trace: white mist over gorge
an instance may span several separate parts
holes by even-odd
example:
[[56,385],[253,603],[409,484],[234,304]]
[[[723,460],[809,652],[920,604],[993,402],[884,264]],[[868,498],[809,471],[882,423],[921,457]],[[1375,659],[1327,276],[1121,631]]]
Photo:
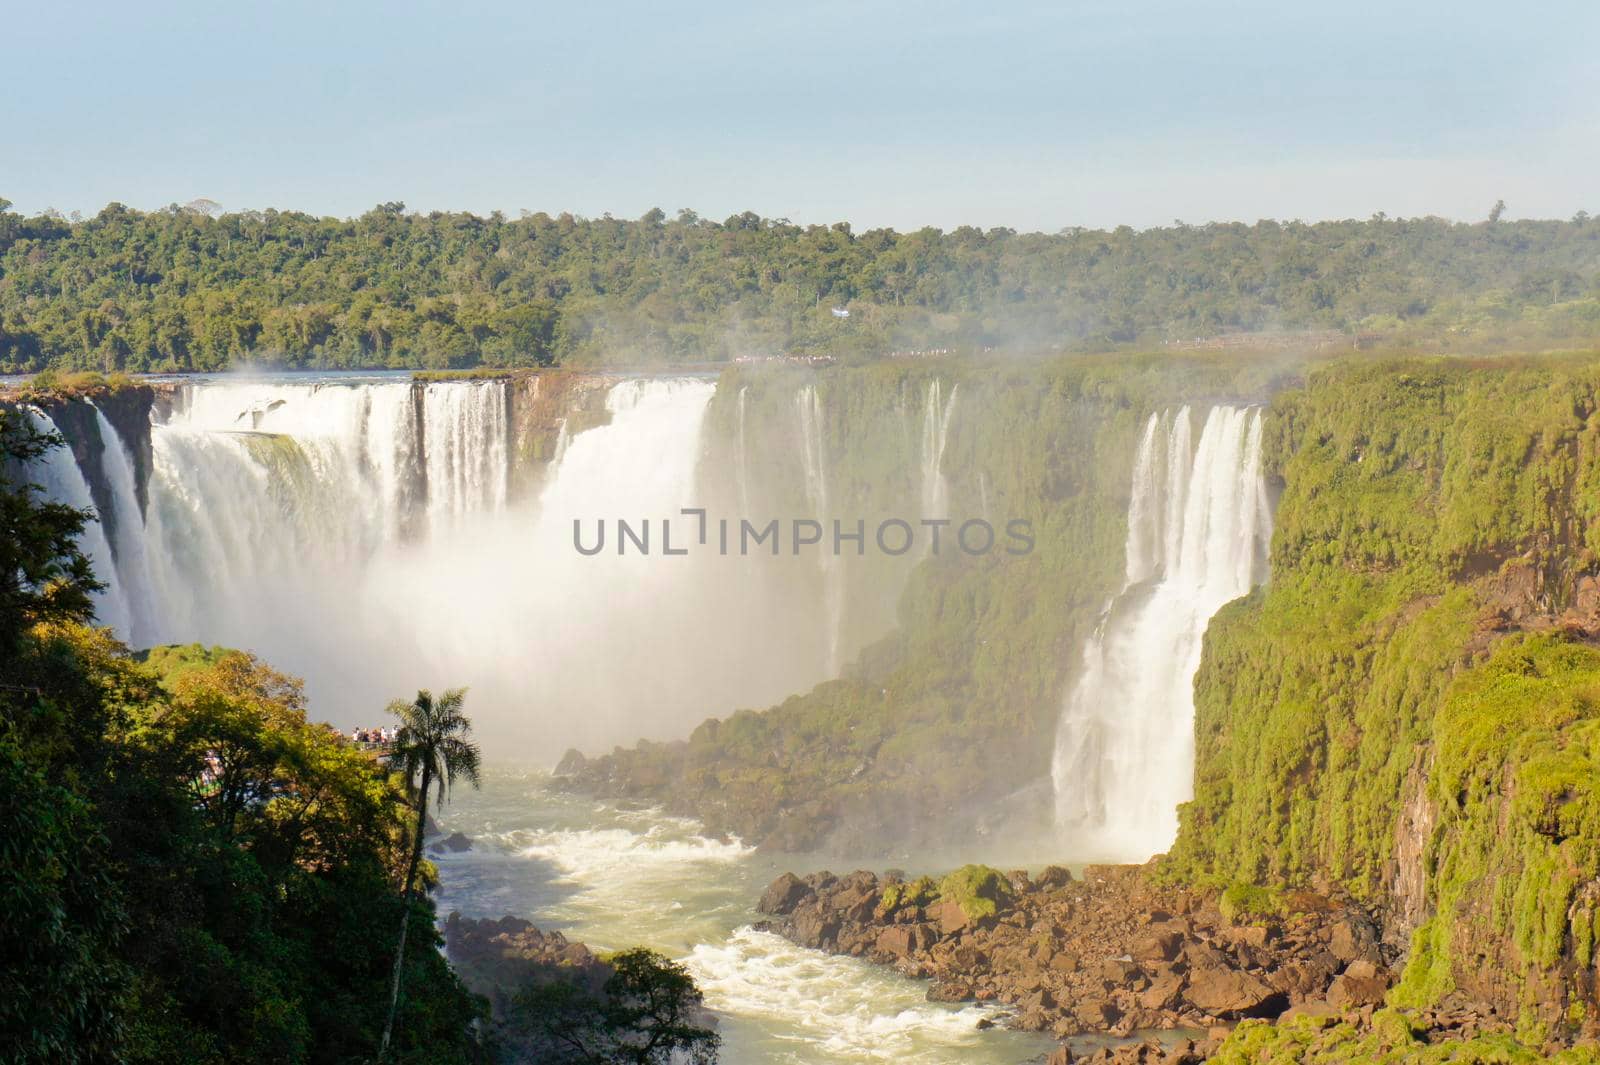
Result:
[[[508,386],[504,381],[428,383],[383,378],[309,383],[218,380],[179,386],[152,426],[148,508],[139,513],[125,445],[102,417],[103,477],[111,490],[111,521],[90,524],[85,543],[109,586],[99,597],[101,618],[134,646],[197,641],[245,648],[304,677],[321,712],[344,724],[372,721],[397,691],[456,682],[471,687],[481,733],[540,741],[524,753],[551,763],[565,745],[592,746],[679,734],[709,714],[770,703],[837,673],[845,649],[843,563],[821,555],[822,588],[809,601],[773,576],[798,568],[791,560],[681,558],[608,552],[589,559],[573,551],[573,522],[677,518],[680,539],[695,528],[679,511],[719,497],[726,474],[704,463],[703,422],[716,385],[707,378],[622,379],[607,387],[601,424],[560,439],[538,482],[513,500]],[[791,457],[822,522],[829,507],[818,398],[812,388],[795,394],[807,447]],[[42,468],[49,495],[88,509],[90,491],[68,451],[55,450]]]

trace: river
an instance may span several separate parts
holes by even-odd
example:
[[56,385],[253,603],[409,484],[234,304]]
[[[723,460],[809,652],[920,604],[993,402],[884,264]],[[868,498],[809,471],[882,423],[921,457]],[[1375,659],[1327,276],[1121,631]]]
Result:
[[[687,965],[718,1019],[727,1065],[764,1063],[957,1062],[967,1065],[1012,1065],[1036,1060],[1055,1046],[1052,1039],[1002,1028],[979,1029],[980,1019],[1000,1016],[994,1009],[973,1005],[958,1007],[926,1001],[926,984],[864,961],[801,949],[770,933],[755,931],[755,903],[770,880],[785,870],[804,872],[831,867],[822,855],[776,856],[702,836],[694,822],[649,811],[626,810],[550,789],[548,774],[538,770],[489,767],[480,790],[460,787],[438,818],[445,831],[461,831],[474,840],[471,851],[431,856],[440,868],[439,913],[485,918],[515,914],[600,950],[647,945]],[[836,873],[857,867],[834,862]]]

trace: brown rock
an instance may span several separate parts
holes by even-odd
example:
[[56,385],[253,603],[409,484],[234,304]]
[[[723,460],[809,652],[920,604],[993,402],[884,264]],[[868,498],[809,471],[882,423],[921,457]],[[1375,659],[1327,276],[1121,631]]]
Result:
[[1297,1017],[1303,1016],[1315,1018],[1325,1018],[1338,1017],[1340,1010],[1324,1000],[1323,1001],[1305,1002],[1293,1006],[1279,1015],[1276,1023],[1283,1024]]
[[946,935],[953,935],[971,926],[971,920],[955,901],[944,901],[929,909],[929,916],[938,923],[941,932]]
[[1114,1004],[1108,1000],[1097,998],[1087,998],[1076,1003],[1073,1009],[1073,1016],[1087,1028],[1097,1030],[1103,1030],[1112,1026],[1120,1016],[1120,1012]]
[[970,984],[960,980],[946,978],[933,981],[926,994],[927,1000],[935,1002],[960,1002],[974,999],[974,990]]
[[1183,985],[1183,977],[1179,974],[1170,971],[1155,978],[1148,989],[1141,993],[1138,1000],[1141,1007],[1148,1010],[1163,1010],[1168,1008],[1175,1002]]
[[1047,967],[1053,971],[1065,974],[1077,972],[1081,965],[1079,957],[1074,954],[1062,951],[1054,953],[1051,957]]
[[1118,959],[1111,959],[1102,963],[1101,970],[1101,975],[1104,980],[1116,985],[1126,985],[1141,974],[1139,968],[1134,962]]
[[876,936],[875,948],[902,958],[925,950],[933,942],[933,932],[924,925],[896,925],[884,929]]
[[1150,932],[1134,940],[1129,952],[1135,961],[1169,961],[1176,958],[1182,946],[1182,936],[1176,931],[1160,930]]
[[792,873],[786,872],[773,881],[763,894],[757,906],[757,911],[767,915],[782,916],[790,914],[802,900],[813,894],[812,889]]
[[1227,933],[1234,943],[1258,949],[1265,948],[1268,943],[1276,934],[1276,930],[1265,925],[1247,925],[1231,927]]
[[1328,945],[1331,953],[1342,962],[1349,962],[1361,958],[1376,959],[1376,933],[1370,922],[1358,915],[1346,915],[1332,926]]
[[814,910],[805,910],[795,915],[793,922],[794,937],[800,945],[815,949],[824,949],[833,944],[836,940],[840,925],[837,919],[826,917]]
[[1388,988],[1388,979],[1378,976],[1351,976],[1348,972],[1334,979],[1327,992],[1327,1002],[1336,1008],[1345,1009],[1382,1005]]
[[1038,888],[1046,890],[1055,890],[1073,882],[1073,876],[1069,869],[1053,865],[1045,867],[1034,882]]
[[1246,1014],[1259,1009],[1274,995],[1273,989],[1249,974],[1238,970],[1207,967],[1194,969],[1189,975],[1188,986],[1184,993],[1184,998],[1199,1009],[1214,1015]]

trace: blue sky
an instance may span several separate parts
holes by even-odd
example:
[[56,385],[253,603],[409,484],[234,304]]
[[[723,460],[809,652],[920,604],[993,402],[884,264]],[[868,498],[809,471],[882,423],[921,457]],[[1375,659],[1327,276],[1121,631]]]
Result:
[[719,217],[745,209],[802,222],[852,221],[858,228],[975,225],[1051,230],[1067,226],[1426,214],[1478,219],[1503,197],[1512,216],[1567,217],[1580,208],[1600,214],[1600,1],[1530,0],[1517,6],[1460,0],[1005,2],[631,3],[388,2],[158,3],[11,3],[0,9],[6,57],[0,82],[0,193],[22,210],[95,211],[112,199],[146,209],[205,195],[230,209],[280,207],[345,216],[395,198],[415,209],[536,210],[635,217],[653,206]]

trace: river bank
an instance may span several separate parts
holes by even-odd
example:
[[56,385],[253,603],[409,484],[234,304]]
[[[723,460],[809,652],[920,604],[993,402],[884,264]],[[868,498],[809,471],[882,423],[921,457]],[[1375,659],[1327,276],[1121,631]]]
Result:
[[[1360,1034],[1371,1030],[1397,977],[1397,953],[1379,939],[1377,922],[1351,899],[1308,891],[1277,893],[1254,888],[1215,892],[1163,885],[1154,866],[1088,866],[1079,877],[1062,867],[1047,867],[1035,876],[970,865],[940,880],[859,871],[846,875],[785,873],[770,884],[757,907],[769,920],[757,926],[805,947],[860,958],[928,981],[929,1000],[1002,1006],[997,1022],[1063,1040],[1052,1062],[1079,1060],[1179,1063],[1205,1061],[1222,1050],[1237,1025],[1254,1020],[1319,1029],[1341,1024]],[[1515,1024],[1489,1004],[1457,996],[1407,1017],[1408,1034],[1421,1043],[1510,1035]],[[1115,1037],[1120,1044],[1093,1049],[1080,1039],[1087,1034]]]

